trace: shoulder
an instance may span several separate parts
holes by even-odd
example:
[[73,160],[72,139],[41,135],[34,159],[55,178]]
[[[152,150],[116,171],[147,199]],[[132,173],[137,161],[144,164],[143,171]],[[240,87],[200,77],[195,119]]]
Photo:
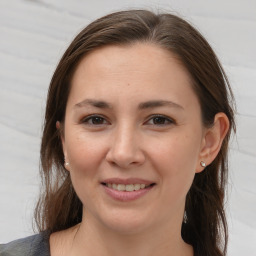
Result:
[[3,256],[50,256],[49,239],[50,233],[46,231],[39,234],[20,239],[11,242],[6,244],[0,245],[0,255]]

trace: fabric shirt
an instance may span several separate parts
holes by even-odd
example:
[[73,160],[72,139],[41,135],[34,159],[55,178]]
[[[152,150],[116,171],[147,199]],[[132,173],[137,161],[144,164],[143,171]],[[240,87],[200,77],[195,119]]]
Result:
[[49,241],[50,233],[46,231],[41,233],[31,236],[13,241],[9,243],[0,245],[0,256],[50,256],[50,250]]

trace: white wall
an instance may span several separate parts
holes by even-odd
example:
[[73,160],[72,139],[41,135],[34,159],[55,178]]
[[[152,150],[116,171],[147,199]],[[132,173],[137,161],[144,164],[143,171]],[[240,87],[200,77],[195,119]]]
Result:
[[219,0],[215,1],[199,0],[162,1],[130,0],[100,0],[89,1],[83,0],[0,0],[0,7],[0,178],[0,242],[6,242],[32,233],[31,225],[32,211],[38,191],[39,179],[38,173],[40,136],[46,95],[50,78],[58,61],[66,47],[77,32],[95,18],[110,12],[128,7],[148,7],[154,9],[162,9],[174,11],[193,23],[206,37],[214,48],[225,67],[233,87],[237,101],[238,111],[237,115],[238,127],[237,136],[234,140],[231,152],[231,162],[230,193],[228,205],[228,216],[230,224],[230,236],[229,255],[256,255],[256,116],[256,4],[256,0]]

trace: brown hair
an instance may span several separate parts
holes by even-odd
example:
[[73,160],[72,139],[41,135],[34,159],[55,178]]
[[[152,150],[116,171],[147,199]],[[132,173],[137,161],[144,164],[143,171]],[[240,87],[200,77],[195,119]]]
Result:
[[181,231],[183,239],[194,247],[195,255],[212,256],[226,256],[227,242],[227,227],[224,209],[224,196],[226,187],[228,167],[227,151],[231,131],[235,128],[233,108],[232,109],[233,95],[228,80],[213,50],[199,32],[183,19],[171,14],[155,14],[146,10],[129,10],[110,14],[91,23],[78,34],[68,48],[61,59],[55,71],[50,84],[47,101],[41,149],[41,170],[43,190],[35,211],[35,218],[38,229],[53,232],[66,229],[80,222],[82,218],[82,205],[73,188],[69,174],[63,166],[64,162],[64,157],[59,133],[56,129],[56,120],[64,122],[66,105],[70,89],[71,78],[80,60],[90,51],[106,45],[127,45],[139,42],[151,43],[168,50],[172,53],[177,55],[192,77],[194,89],[200,102],[202,113],[202,119],[205,126],[209,126],[213,124],[216,113],[223,112],[227,115],[230,123],[230,128],[217,157],[203,172],[196,175],[186,198],[185,215]]

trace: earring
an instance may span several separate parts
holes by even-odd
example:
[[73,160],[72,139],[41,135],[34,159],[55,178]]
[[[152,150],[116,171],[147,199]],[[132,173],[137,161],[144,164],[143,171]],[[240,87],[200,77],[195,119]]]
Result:
[[201,167],[206,167],[206,163],[203,161],[200,162]]
[[69,164],[68,162],[64,162],[66,163],[64,164],[66,167],[70,165]]

